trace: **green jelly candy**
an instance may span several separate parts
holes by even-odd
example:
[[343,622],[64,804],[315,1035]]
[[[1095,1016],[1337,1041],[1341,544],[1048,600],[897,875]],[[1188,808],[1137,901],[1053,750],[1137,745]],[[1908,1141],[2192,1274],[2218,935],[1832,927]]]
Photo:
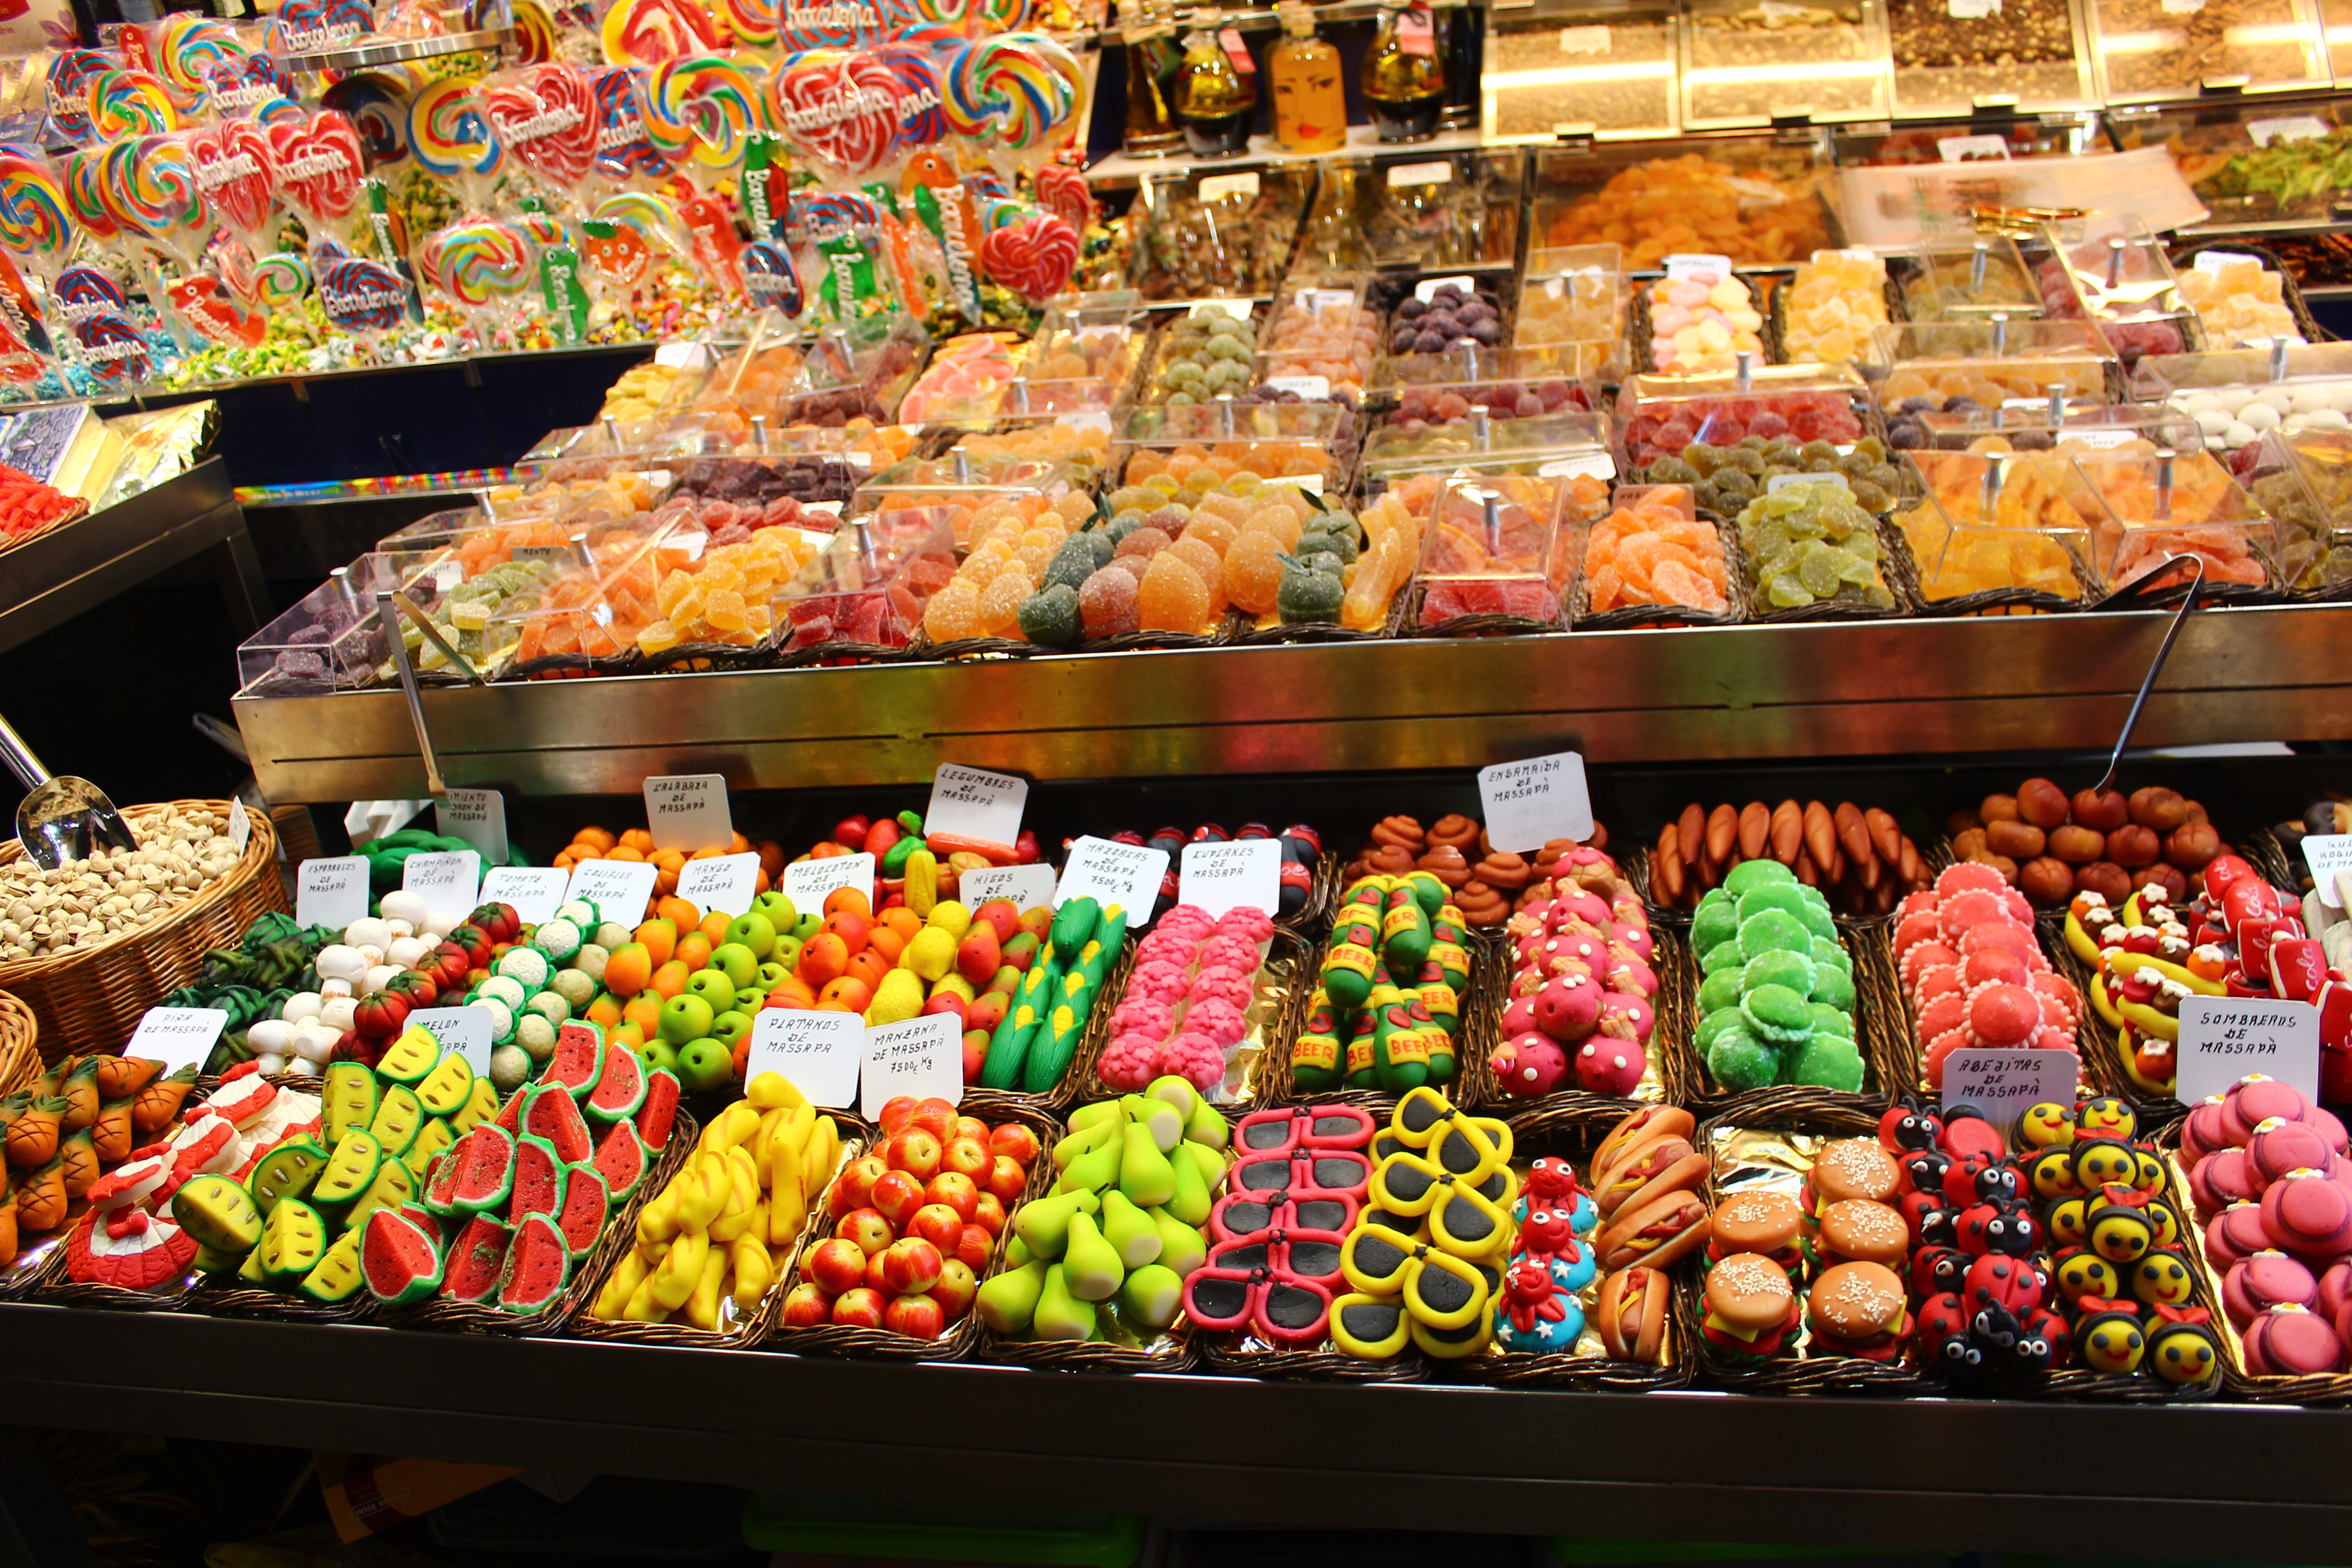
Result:
[[1724,1009],[1736,1009],[1744,989],[1742,966],[1734,963],[1720,968],[1703,981],[1698,993],[1697,1005],[1704,1016]]
[[1742,920],[1738,933],[1738,946],[1743,959],[1751,960],[1764,952],[1779,950],[1810,953],[1811,934],[1801,920],[1786,910],[1769,910],[1752,918]]
[[1817,968],[1814,984],[1809,994],[1810,999],[1848,1012],[1853,1010],[1856,1002],[1856,994],[1851,973],[1825,965]]
[[1745,965],[1741,974],[1740,990],[1747,993],[1769,984],[1784,987],[1801,996],[1809,995],[1814,984],[1815,967],[1809,956],[1792,951],[1773,951],[1759,954]]
[[1836,941],[1838,932],[1834,918],[1826,907],[1807,903],[1794,912],[1814,937]]
[[1055,582],[1019,603],[1016,613],[1017,623],[1025,639],[1039,646],[1060,646],[1077,640],[1081,621],[1079,595],[1067,583]]
[[1737,941],[1718,944],[1702,954],[1699,962],[1702,973],[1708,975],[1726,971],[1737,973],[1744,964],[1745,958]]
[[1705,1058],[1710,1074],[1725,1090],[1738,1092],[1768,1087],[1777,1080],[1780,1070],[1780,1053],[1742,1028],[1727,1028],[1716,1037]]
[[1863,1083],[1864,1065],[1853,1041],[1838,1036],[1818,1036],[1794,1052],[1789,1067],[1790,1081],[1849,1092],[1858,1091]]
[[1809,1003],[1812,1022],[1812,1028],[1815,1039],[1826,1034],[1852,1039],[1854,1034],[1853,1021],[1849,1014],[1824,1003]]
[[1727,874],[1722,889],[1729,898],[1738,899],[1757,889],[1772,884],[1797,884],[1795,874],[1790,868],[1769,858],[1746,860]]
[[1695,910],[1704,910],[1720,903],[1730,901],[1732,897],[1721,885],[1707,889],[1702,896]]
[[1729,900],[1723,900],[1709,907],[1703,902],[1694,917],[1691,931],[1691,943],[1696,952],[1705,954],[1736,938],[1738,921],[1737,910]]
[[1780,1044],[1794,1044],[1808,1037],[1811,1027],[1810,1005],[1805,997],[1785,986],[1769,984],[1756,988],[1742,998],[1740,1008],[1750,1032],[1759,1039]]
[[1850,975],[1852,972],[1852,958],[1843,944],[1834,939],[1816,936],[1811,944],[1811,956],[1817,966],[1827,965],[1840,969]]
[[1731,1028],[1746,1033],[1745,1018],[1735,1005],[1706,1012],[1693,1032],[1693,1047],[1704,1057],[1717,1037]]
[[1803,894],[1806,890],[1801,883],[1769,883],[1741,895],[1738,906],[1739,919],[1743,921],[1770,910],[1777,910],[1794,914],[1801,910],[1804,902]]

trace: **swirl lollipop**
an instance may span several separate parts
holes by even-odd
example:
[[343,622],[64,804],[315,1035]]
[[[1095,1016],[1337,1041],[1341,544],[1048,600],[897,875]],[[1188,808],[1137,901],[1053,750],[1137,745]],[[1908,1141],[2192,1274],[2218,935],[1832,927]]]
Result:
[[899,117],[898,148],[904,153],[935,145],[947,138],[949,128],[943,104],[942,81],[931,49],[920,44],[895,41],[877,45],[866,53],[885,65],[896,79]]
[[885,166],[898,149],[900,125],[898,79],[887,62],[869,54],[812,50],[783,64],[768,78],[766,99],[772,123],[777,125],[793,152],[823,173],[853,182]]
[[196,174],[194,161],[183,136],[161,135],[112,145],[104,158],[102,190],[119,225],[150,238],[191,269],[214,224]]
[[530,246],[524,234],[511,224],[477,216],[432,233],[420,245],[417,261],[425,280],[474,323],[478,338],[487,346],[504,308],[522,297],[530,286],[532,268]]
[[982,13],[982,0],[887,0],[890,34],[902,38],[917,36],[964,37],[976,28]]
[[11,257],[46,280],[55,275],[71,244],[74,234],[64,195],[49,167],[24,147],[0,143],[0,246],[5,246]]
[[592,73],[597,130],[592,169],[598,175],[617,184],[640,176],[656,180],[667,176],[673,166],[672,160],[656,146],[650,136],[644,72],[634,68],[608,67]]
[[363,154],[356,128],[347,117],[332,110],[321,110],[301,124],[278,124],[268,127],[268,137],[276,158],[279,188],[285,199],[313,230],[338,234],[360,209]]
[[1066,48],[1044,35],[1030,33],[978,40],[959,47],[945,71],[944,110],[951,131],[983,146],[1000,146],[1020,154],[1044,147],[1073,117],[1083,79],[1082,68]]
[[408,159],[407,110],[404,83],[387,76],[369,73],[349,77],[331,87],[320,98],[321,106],[341,113],[351,120],[359,136],[367,170],[372,173],[393,168]]
[[110,239],[118,236],[120,228],[105,198],[103,166],[105,153],[100,149],[79,149],[68,155],[64,164],[59,186],[73,221],[95,238]]
[[715,30],[699,0],[614,0],[599,26],[599,40],[607,64],[653,67],[667,60],[709,53],[720,45]]
[[547,7],[536,0],[516,0],[511,8],[514,28],[514,49],[519,62],[526,64],[544,63],[556,58],[558,48],[555,23]]
[[86,144],[97,139],[85,108],[85,85],[92,77],[115,68],[116,61],[105,53],[91,49],[69,49],[59,52],[50,62],[46,76],[47,104],[50,119],[61,133],[76,142]]
[[655,147],[674,158],[688,158],[698,183],[741,165],[744,139],[760,121],[761,67],[750,55],[730,54],[689,57],[663,62],[653,68],[646,83],[646,129]]
[[249,121],[233,120],[184,132],[185,144],[193,161],[196,181],[215,215],[244,238],[259,241],[276,212],[278,160],[268,132]]
[[1081,244],[1077,231],[1062,217],[1049,213],[1032,211],[1021,216],[1005,215],[1010,220],[992,228],[983,240],[981,258],[983,270],[997,282],[1031,302],[1040,302],[1065,290],[1080,257]]
[[[315,280],[320,306],[331,322],[344,331],[366,341],[377,333],[395,329],[411,315],[411,300],[406,284],[396,270],[383,262],[354,256],[340,242],[325,238],[312,245],[306,271]],[[264,257],[257,266],[257,281],[268,277],[278,257]],[[283,258],[299,264],[300,258]]]
[[194,109],[209,101],[216,77],[234,82],[241,79],[251,53],[228,24],[188,12],[167,13],[156,25],[149,53],[154,70],[182,110]]
[[95,73],[83,85],[83,110],[97,138],[113,142],[126,137],[163,133],[175,128],[180,122],[169,92],[159,79],[143,71],[114,69]]
[[1037,170],[1034,181],[1040,204],[1081,232],[1095,217],[1097,210],[1082,170],[1070,163],[1052,162]]
[[412,154],[427,174],[450,183],[488,182],[503,164],[504,150],[476,106],[473,79],[450,77],[432,83],[418,91],[410,101],[407,123],[408,144]]
[[779,37],[779,21],[776,0],[722,0],[721,8],[729,29],[738,46],[763,46],[774,43]]
[[483,115],[510,158],[559,194],[569,197],[587,173],[595,152],[598,136],[597,107],[586,73],[569,66],[548,64],[499,74],[483,81],[478,97]]
[[277,252],[258,258],[250,269],[250,294],[256,303],[275,313],[291,316],[312,284],[312,272],[303,256],[290,252]]
[[784,0],[775,24],[784,46],[792,51],[852,48],[889,37],[890,20],[872,0]]
[[626,227],[646,241],[680,249],[683,244],[681,217],[669,198],[652,192],[630,191],[612,194],[599,202],[591,221]]

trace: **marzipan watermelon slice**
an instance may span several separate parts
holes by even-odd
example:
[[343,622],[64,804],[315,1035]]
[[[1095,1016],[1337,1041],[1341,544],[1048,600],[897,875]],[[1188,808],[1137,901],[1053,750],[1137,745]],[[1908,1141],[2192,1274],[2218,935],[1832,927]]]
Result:
[[467,1213],[481,1212],[501,1207],[510,1196],[515,1174],[515,1142],[496,1126],[478,1126],[448,1152],[459,1168],[448,1198],[453,1210]]
[[497,1291],[504,1275],[511,1234],[506,1225],[488,1214],[474,1215],[450,1246],[448,1265],[440,1292],[445,1299],[473,1303],[487,1302]]
[[678,1079],[666,1069],[654,1068],[647,1075],[647,1089],[645,1101],[635,1117],[638,1135],[646,1149],[656,1153],[666,1152],[674,1123],[680,1090]]
[[601,1030],[585,1021],[574,1020],[560,1025],[555,1047],[540,1081],[563,1085],[574,1098],[586,1096],[597,1081],[604,1056],[604,1042]]
[[631,1123],[625,1121],[614,1124],[594,1152],[593,1165],[615,1202],[625,1201],[644,1180],[648,1169],[648,1158]]
[[564,1234],[568,1250],[574,1259],[584,1258],[601,1237],[611,1211],[610,1194],[601,1173],[592,1164],[574,1164],[565,1169],[564,1200],[556,1216],[559,1227]]
[[562,1212],[566,1184],[565,1165],[557,1159],[552,1145],[543,1139],[528,1134],[517,1143],[509,1223],[519,1225],[527,1214],[537,1213],[552,1216]]
[[381,1302],[394,1306],[408,1305],[430,1296],[442,1283],[444,1263],[436,1240],[401,1211],[381,1207],[369,1215],[362,1244],[362,1268],[370,1292]]
[[457,1213],[454,1201],[454,1194],[461,1167],[458,1150],[455,1147],[435,1157],[416,1192],[416,1204],[436,1215],[450,1215]]
[[528,1100],[536,1091],[537,1086],[526,1083],[510,1093],[499,1108],[494,1119],[495,1123],[511,1135],[520,1135],[522,1112]]
[[539,1311],[552,1303],[561,1294],[569,1275],[570,1257],[563,1234],[547,1215],[531,1214],[519,1225],[509,1250],[499,1292],[499,1305],[510,1313],[524,1314]]
[[645,1101],[647,1094],[646,1072],[638,1057],[616,1041],[606,1047],[601,1075],[583,1104],[588,1115],[603,1122],[613,1122],[634,1114]]
[[567,1163],[590,1159],[593,1151],[592,1135],[577,1102],[562,1084],[543,1084],[535,1089],[521,1116],[521,1132],[548,1140],[559,1159]]

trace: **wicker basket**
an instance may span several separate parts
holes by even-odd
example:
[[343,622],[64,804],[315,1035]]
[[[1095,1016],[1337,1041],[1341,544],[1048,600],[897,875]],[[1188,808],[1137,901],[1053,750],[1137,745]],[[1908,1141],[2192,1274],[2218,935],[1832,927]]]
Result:
[[1906,498],[1881,531],[1882,574],[1911,615],[1934,618],[2022,614],[2066,613],[2081,610],[2105,597],[2105,589],[2092,567],[2073,544],[2062,539],[2053,541],[2066,557],[2078,591],[2071,599],[2042,590],[2012,585],[1989,588],[1939,599],[1927,598],[1922,568],[1899,520],[1903,506],[1918,503]]
[[378,1308],[376,1320],[393,1327],[512,1336],[543,1336],[555,1334],[589,1300],[592,1288],[601,1282],[622,1249],[632,1244],[636,1215],[643,1206],[666,1185],[690,1153],[701,1129],[682,1105],[677,1112],[667,1146],[632,1195],[608,1217],[604,1233],[553,1302],[535,1313],[517,1314],[489,1304],[434,1300],[400,1310]]
[[[813,1227],[786,1278],[771,1292],[769,1320],[760,1348],[796,1354],[825,1354],[912,1362],[946,1362],[965,1359],[977,1346],[983,1331],[976,1310],[969,1312],[937,1340],[921,1340],[885,1329],[830,1323],[803,1327],[788,1327],[782,1322],[782,1302],[799,1281],[808,1246],[821,1237],[832,1192],[829,1185],[824,1194],[811,1196]],[[1062,1134],[1062,1123],[1038,1103],[1008,1102],[981,1110],[968,1094],[961,1112],[992,1122],[1016,1121],[1029,1128],[1038,1138],[1041,1151],[1023,1199],[1042,1191],[1057,1173],[1051,1163],[1050,1150]],[[1004,1237],[999,1235],[983,1275],[992,1274],[1002,1259]]]
[[[565,1327],[570,1337],[695,1349],[749,1349],[764,1341],[776,1324],[785,1290],[804,1249],[822,1235],[827,1223],[821,1199],[844,1164],[864,1153],[871,1140],[871,1128],[853,1112],[843,1110],[820,1110],[834,1119],[840,1134],[836,1160],[822,1189],[810,1196],[803,1226],[792,1243],[788,1256],[756,1310],[725,1329],[705,1331],[688,1322],[651,1322],[596,1319],[581,1311]],[[617,1249],[592,1281],[587,1298],[592,1303],[620,1264],[625,1248]]]
[[[118,1051],[146,1010],[196,976],[206,951],[236,943],[261,913],[289,909],[277,861],[277,837],[266,814],[249,813],[250,838],[234,869],[150,924],[95,947],[51,956],[0,964],[0,986],[22,999],[40,1021],[40,1046],[45,1064],[68,1054]],[[126,808],[122,815],[136,835],[142,824],[170,810],[205,810],[226,816],[229,801],[184,799]],[[20,841],[0,843],[0,868],[14,863],[24,854]]]
[[[2203,1305],[2212,1311],[2212,1326],[2221,1344],[2222,1384],[2231,1399],[2262,1404],[2330,1406],[2352,1405],[2352,1372],[2293,1375],[2259,1375],[2247,1371],[2242,1334],[2220,1307],[2223,1280],[2205,1250],[2203,1229],[2184,1203],[2182,1250],[2189,1256]],[[2188,1171],[2181,1159],[2179,1144],[2179,1129],[2176,1126],[2158,1136],[2165,1152],[2169,1184],[2176,1195],[2188,1194]]]
[[1857,1044],[1865,1069],[1862,1090],[1851,1092],[1808,1085],[1781,1084],[1734,1094],[1715,1084],[1693,1042],[1700,973],[1685,931],[1660,930],[1656,942],[1668,978],[1662,976],[1664,991],[1679,990],[1688,1010],[1675,1033],[1665,1034],[1665,1009],[1661,1007],[1660,1031],[1665,1051],[1676,1059],[1670,1078],[1678,1087],[1675,1101],[1748,1127],[1815,1118],[1861,1117],[1874,1126],[1890,1091],[1909,1088],[1917,1073],[1916,1047],[1901,1001],[1884,923],[1839,921],[1837,929],[1852,960],[1856,997]]
[[[1660,963],[1655,969],[1660,989],[1651,999],[1654,1016],[1647,1055],[1649,1068],[1633,1096],[1611,1097],[1570,1086],[1536,1098],[1507,1095],[1492,1067],[1493,1048],[1500,1043],[1502,1014],[1508,1002],[1514,970],[1507,937],[1494,988],[1482,997],[1472,1025],[1486,1034],[1474,1063],[1465,1070],[1462,1102],[1490,1115],[1505,1115],[1514,1123],[1559,1116],[1577,1118],[1620,1117],[1646,1103],[1686,1104],[1693,1088],[1685,1077],[1689,1052],[1668,1048],[1669,1040],[1687,1040],[1694,1020],[1691,1016],[1692,987],[1674,965]],[[1654,926],[1654,954],[1670,940]]]
[[[1246,1112],[1263,1092],[1273,1058],[1286,1054],[1296,1033],[1296,1006],[1301,995],[1301,981],[1311,991],[1312,948],[1289,931],[1277,927],[1252,984],[1252,1003],[1244,1017],[1248,1029],[1239,1048],[1245,1053],[1255,1047],[1236,1084],[1229,1061],[1227,1084],[1234,1087],[1234,1098],[1216,1107],[1230,1118]],[[1118,1098],[1128,1091],[1105,1084],[1098,1072],[1099,1051],[1088,1064],[1079,1101],[1087,1103]],[[1098,1004],[1107,1014],[1125,999],[1126,975],[1121,976],[1119,994],[1108,1006]]]
[[38,1077],[45,1065],[37,1051],[38,1025],[29,1006],[11,994],[0,990],[0,1095],[16,1092]]
[[[1498,933],[1475,929],[1465,933],[1471,948],[1472,973],[1464,994],[1458,1000],[1457,1069],[1455,1084],[1433,1087],[1459,1089],[1463,1109],[1475,1108],[1481,1082],[1492,1089],[1492,1074],[1485,1060],[1498,1030],[1507,971],[1506,952]],[[1299,1090],[1292,1076],[1291,1048],[1307,1020],[1315,987],[1309,976],[1321,961],[1321,949],[1309,946],[1294,1009],[1287,1016],[1286,1031],[1261,1068],[1256,1104],[1263,1106],[1309,1102],[1356,1105],[1383,1115],[1398,1101],[1397,1093],[1381,1089],[1338,1089],[1321,1091]]]
[[1040,1094],[973,1086],[966,1088],[960,1108],[966,1114],[993,1121],[1003,1120],[1021,1110],[1063,1113],[1093,1089],[1095,1067],[1108,1036],[1108,1019],[1117,999],[1124,994],[1138,941],[1138,932],[1130,931],[1118,957],[1110,966],[1093,1005],[1078,1044],[1058,1083],[1052,1090]]
[[2084,998],[2077,1042],[2083,1063],[2083,1077],[2100,1092],[2123,1100],[2133,1109],[2144,1137],[2151,1137],[2185,1119],[2189,1109],[2169,1094],[2141,1085],[2125,1067],[2119,1032],[2100,1015],[2091,1001],[2092,972],[2063,939],[2061,919],[2037,921],[2045,950],[2050,952],[2054,969],[2074,984]]

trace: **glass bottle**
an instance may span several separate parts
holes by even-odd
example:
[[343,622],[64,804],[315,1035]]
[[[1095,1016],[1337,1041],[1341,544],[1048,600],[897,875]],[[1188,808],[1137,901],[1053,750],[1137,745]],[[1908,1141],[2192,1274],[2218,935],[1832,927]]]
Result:
[[1231,156],[1246,151],[1257,101],[1256,74],[1239,71],[1221,43],[1212,12],[1195,11],[1182,41],[1183,56],[1171,104],[1187,147],[1196,157]]
[[1345,144],[1347,125],[1339,50],[1316,35],[1312,12],[1306,5],[1291,0],[1279,7],[1286,37],[1268,54],[1266,71],[1272,89],[1276,139],[1286,151],[1298,153],[1335,151]]
[[[1122,28],[1127,55],[1127,110],[1123,150],[1129,155],[1154,155],[1172,153],[1184,144],[1171,109],[1175,82],[1183,58],[1166,5],[1137,0],[1132,21]],[[1129,7],[1121,5],[1123,20]]]
[[1362,67],[1361,85],[1370,122],[1383,143],[1427,140],[1436,133],[1445,103],[1445,73],[1438,52],[1430,10],[1423,5],[1402,5],[1383,0],[1378,31]]
[[1475,127],[1480,121],[1486,10],[1466,5],[1454,5],[1443,14],[1443,56],[1447,81],[1446,104],[1442,121],[1449,128]]

